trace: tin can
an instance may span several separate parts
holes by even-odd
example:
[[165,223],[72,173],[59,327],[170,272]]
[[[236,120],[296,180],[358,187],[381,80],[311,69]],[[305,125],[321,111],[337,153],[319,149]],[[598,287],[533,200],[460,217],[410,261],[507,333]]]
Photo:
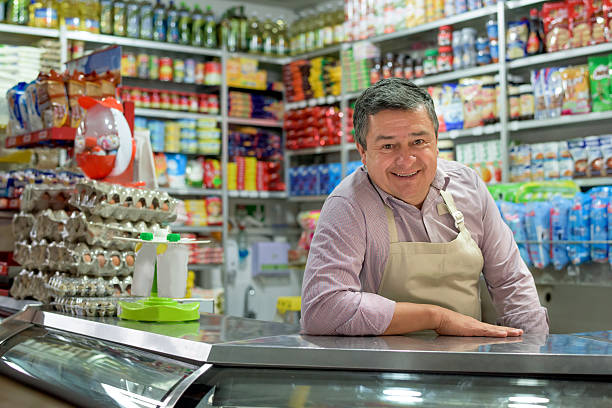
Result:
[[159,109],[161,108],[161,104],[160,91],[155,89],[154,89],[150,91],[150,96],[151,102],[150,100],[151,108],[154,109]]
[[134,54],[130,53],[123,53],[121,60],[121,72],[122,76],[135,77],[137,73],[136,64],[136,58]]
[[207,113],[209,112],[208,105],[208,95],[206,94],[200,94],[199,97],[199,107],[198,109],[200,113]]
[[159,73],[160,63],[159,59],[160,58],[155,55],[150,55],[149,58],[149,69],[148,78],[151,79],[155,80],[159,79]]
[[199,62],[196,64],[195,73],[195,83],[199,85],[200,85],[204,84],[205,76],[205,63],[203,62]]
[[143,89],[142,88],[141,95],[141,100],[142,108],[151,108],[151,96],[149,90]]
[[181,59],[175,59],[173,62],[173,78],[174,82],[182,83],[185,79],[185,62]]
[[172,81],[173,77],[173,63],[172,58],[167,57],[163,57],[159,59],[159,80],[164,81]]
[[189,97],[187,93],[180,93],[179,96],[180,100],[179,104],[180,102],[179,110],[184,111],[188,111],[189,109]]
[[149,78],[149,55],[147,54],[142,53],[138,55],[137,60],[137,74],[138,78],[147,79]]
[[198,95],[194,93],[189,93],[188,95],[189,101],[189,105],[188,110],[191,112],[198,112],[199,106]]
[[170,96],[169,92],[163,91],[160,94],[160,105],[161,109],[168,110],[170,109],[171,105]]
[[170,95],[170,109],[172,110],[176,110],[176,111],[180,110],[181,103],[180,102],[180,94],[177,92],[171,92]]
[[187,83],[191,84],[195,83],[195,79],[196,63],[194,59],[188,58],[190,59],[186,59],[184,64],[185,68],[185,75],[184,82]]

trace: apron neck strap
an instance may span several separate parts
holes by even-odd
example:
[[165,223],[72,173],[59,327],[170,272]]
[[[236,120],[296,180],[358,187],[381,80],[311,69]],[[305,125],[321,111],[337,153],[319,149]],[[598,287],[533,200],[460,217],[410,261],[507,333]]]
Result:
[[396,225],[393,212],[391,208],[387,205],[385,205],[385,211],[388,223],[389,233],[390,242],[398,242],[398,234]]
[[444,190],[440,190],[440,193],[448,209],[450,214],[453,218],[455,222],[455,226],[457,227],[459,231],[464,231],[465,227],[464,222],[464,217],[462,213],[457,209],[452,196],[448,191]]

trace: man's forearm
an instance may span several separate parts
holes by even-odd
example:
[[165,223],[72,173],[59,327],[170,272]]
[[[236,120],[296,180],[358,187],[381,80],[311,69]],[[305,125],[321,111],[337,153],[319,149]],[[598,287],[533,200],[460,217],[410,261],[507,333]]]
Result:
[[435,329],[439,327],[441,317],[439,307],[432,305],[403,302],[397,302],[391,322],[386,330],[383,334],[386,335],[403,334],[422,330]]

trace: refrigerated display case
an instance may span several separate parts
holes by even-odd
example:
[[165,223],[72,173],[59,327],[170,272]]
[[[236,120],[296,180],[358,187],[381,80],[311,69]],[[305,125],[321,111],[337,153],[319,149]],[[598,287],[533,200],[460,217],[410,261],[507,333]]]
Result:
[[182,407],[239,406],[392,406],[396,405],[538,407],[569,406],[612,407],[612,331],[566,335],[525,335],[521,338],[506,339],[449,337],[427,332],[404,336],[361,337],[308,336],[299,334],[298,326],[235,317],[205,314],[196,322],[166,324],[123,321],[115,318],[95,318],[68,316],[42,306],[34,306],[6,319],[0,326],[0,373],[57,396],[79,406]]

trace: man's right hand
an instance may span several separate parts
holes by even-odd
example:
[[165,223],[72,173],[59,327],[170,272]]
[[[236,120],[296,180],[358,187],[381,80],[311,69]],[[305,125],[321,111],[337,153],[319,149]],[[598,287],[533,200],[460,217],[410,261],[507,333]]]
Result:
[[514,337],[523,335],[523,330],[501,326],[493,325],[481,322],[471,317],[440,307],[436,307],[436,313],[439,318],[435,331],[440,335],[463,336],[503,337]]

